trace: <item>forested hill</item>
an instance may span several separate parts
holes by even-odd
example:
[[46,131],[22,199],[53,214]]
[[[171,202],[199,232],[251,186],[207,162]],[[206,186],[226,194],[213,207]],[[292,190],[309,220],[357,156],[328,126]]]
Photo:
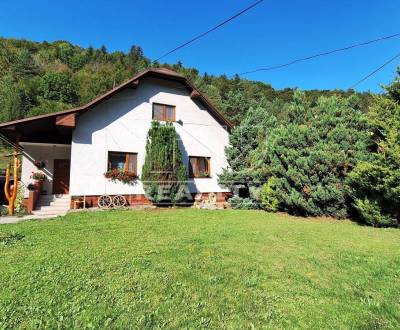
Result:
[[[1,122],[62,110],[84,104],[149,67],[151,60],[145,56],[142,49],[138,46],[132,46],[128,53],[118,51],[109,53],[104,46],[99,49],[90,48],[83,48],[64,41],[58,41],[50,43],[0,38],[0,118]],[[242,79],[237,76],[231,79],[224,75],[216,76],[205,74],[201,76],[195,68],[186,68],[179,63],[169,67],[183,74],[192,80],[197,87],[206,94],[209,98],[234,124],[238,124],[252,104],[259,104],[266,100],[285,103],[292,99],[294,89],[287,88],[282,90],[276,90],[270,85],[265,83]],[[310,102],[315,102],[319,96],[337,94],[348,96],[354,91],[330,90],[314,90],[305,92]],[[366,109],[372,95],[363,92],[360,96],[360,107]]]

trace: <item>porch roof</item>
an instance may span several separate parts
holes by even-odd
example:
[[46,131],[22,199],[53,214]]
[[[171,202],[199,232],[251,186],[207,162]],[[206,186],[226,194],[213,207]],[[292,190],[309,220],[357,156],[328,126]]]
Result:
[[76,116],[91,109],[96,105],[112,96],[123,89],[130,88],[134,89],[138,86],[140,79],[148,76],[163,79],[181,82],[186,86],[187,90],[191,93],[191,97],[203,103],[212,116],[222,125],[226,126],[229,131],[233,126],[210,102],[201,92],[196,89],[188,79],[176,72],[165,68],[153,68],[145,71],[139,74],[83,106],[58,112],[27,118],[4,123],[0,124],[0,134],[13,142],[19,141],[24,142],[51,143],[70,144],[72,137],[72,131],[75,126]]
[[7,138],[10,142],[15,142],[18,140],[21,142],[51,143],[60,144],[70,144],[72,137],[72,126],[60,125],[60,120],[67,115],[70,114],[75,116],[76,110],[71,108],[72,111],[65,111],[54,113],[47,115],[38,116],[24,119],[1,124],[0,125],[0,134]]

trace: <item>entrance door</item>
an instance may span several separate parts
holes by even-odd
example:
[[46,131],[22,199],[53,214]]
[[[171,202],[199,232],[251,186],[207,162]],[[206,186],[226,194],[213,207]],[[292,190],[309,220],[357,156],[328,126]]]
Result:
[[70,160],[68,159],[55,159],[54,162],[53,186],[53,194],[68,194],[69,192],[70,167]]

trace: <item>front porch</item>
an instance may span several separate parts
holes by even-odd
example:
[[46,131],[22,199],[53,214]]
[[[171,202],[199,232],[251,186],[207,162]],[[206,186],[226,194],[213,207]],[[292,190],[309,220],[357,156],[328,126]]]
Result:
[[[31,179],[32,173],[40,171],[45,174],[46,178],[43,183],[41,191],[41,195],[46,195],[69,194],[70,165],[71,155],[71,144],[65,144],[33,143],[26,142],[22,142],[21,147],[23,148],[22,159],[22,163],[21,180],[26,188],[29,184],[33,184],[35,180]],[[37,165],[39,163],[43,164],[43,168],[38,168]],[[27,190],[24,197],[27,197]]]
[[[21,186],[24,191],[24,200],[26,208],[29,213],[42,212],[44,208],[47,213],[52,212],[57,215],[66,212],[69,208],[69,191],[70,173],[71,145],[65,144],[32,143],[28,142],[22,142],[20,145],[23,151],[22,155]],[[62,195],[65,202],[62,206],[62,210],[51,205],[49,201],[57,200]],[[38,184],[32,177],[32,173],[43,173],[46,179]]]
[[[66,110],[67,111],[28,118],[2,124],[0,124],[0,138],[15,150],[14,155],[20,159],[16,164],[22,164],[10,170],[15,173],[21,173],[18,181],[22,184],[17,188],[23,190],[25,204],[29,212],[33,211],[41,196],[51,196],[60,194],[69,196],[71,148],[72,132],[75,126],[75,119],[76,113],[79,109]],[[42,179],[43,175],[45,180],[38,184],[38,178]],[[31,175],[36,172],[36,178]]]

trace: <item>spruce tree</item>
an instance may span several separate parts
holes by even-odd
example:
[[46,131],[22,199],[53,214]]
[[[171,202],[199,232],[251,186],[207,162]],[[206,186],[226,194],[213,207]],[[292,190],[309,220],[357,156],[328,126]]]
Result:
[[348,213],[347,195],[345,184],[345,178],[354,167],[358,161],[367,159],[367,140],[366,124],[361,111],[354,107],[357,102],[354,98],[328,97],[320,97],[315,105],[310,104],[303,93],[297,91],[290,106],[288,122],[284,125],[270,128],[268,137],[259,147],[254,160],[255,165],[268,179],[273,178],[274,182],[272,194],[279,209],[295,214],[310,216],[326,215],[341,218],[346,217]]
[[[239,184],[249,187],[250,200],[246,200],[246,205],[260,206],[269,210],[280,210],[295,214],[310,216],[328,215],[340,218],[347,216],[348,206],[345,178],[359,160],[367,160],[367,140],[366,124],[361,110],[357,108],[358,97],[344,98],[336,96],[319,98],[315,104],[311,103],[303,92],[296,92],[291,103],[281,108],[283,113],[279,118],[270,114],[278,114],[271,109],[272,104],[268,104],[265,109],[250,110],[242,122],[241,127],[235,128],[230,137],[230,144],[226,150],[227,159],[230,166],[220,177],[220,182],[232,189]],[[239,207],[243,207],[243,203],[239,203]]]
[[173,125],[168,123],[164,125],[154,120],[152,124],[147,136],[146,152],[145,161],[142,170],[142,174],[141,178],[147,198],[156,204],[176,204],[185,200],[187,178],[188,180],[187,170],[183,163],[181,153],[178,142],[178,136]]
[[387,93],[384,95],[376,96],[367,114],[367,119],[370,126],[373,151],[371,154],[371,159],[359,163],[349,176],[349,181],[351,188],[351,192],[354,199],[354,205],[361,220],[366,223],[375,226],[387,227],[388,226],[400,226],[400,71],[398,71],[398,77],[393,83],[385,87]]

